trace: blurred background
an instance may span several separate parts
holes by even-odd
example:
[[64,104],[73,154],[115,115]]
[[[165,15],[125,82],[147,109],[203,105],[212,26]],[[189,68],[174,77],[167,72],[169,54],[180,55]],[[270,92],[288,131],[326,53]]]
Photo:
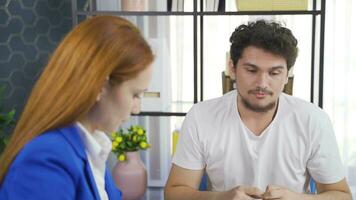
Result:
[[[141,153],[148,172],[148,190],[144,198],[154,200],[163,199],[162,191],[169,173],[173,148],[173,133],[178,133],[185,114],[195,102],[222,96],[222,72],[225,71],[230,35],[237,26],[250,20],[260,18],[275,19],[280,21],[293,31],[298,40],[300,49],[296,64],[290,74],[293,78],[293,95],[320,105],[322,99],[322,107],[329,115],[333,123],[345,171],[354,196],[356,196],[356,132],[352,124],[356,122],[356,94],[352,88],[356,85],[356,38],[356,1],[350,0],[337,1],[333,0],[326,1],[325,18],[325,31],[321,30],[321,20],[319,14],[315,19],[315,30],[313,31],[313,16],[309,14],[259,15],[248,14],[244,15],[237,14],[238,9],[235,0],[224,0],[225,12],[233,12],[231,15],[206,13],[202,21],[199,15],[194,21],[194,0],[175,1],[159,0],[146,0],[143,10],[152,14],[144,15],[137,13],[125,16],[139,27],[155,52],[154,75],[149,89],[150,93],[143,98],[142,113],[138,116],[132,116],[132,120],[122,127],[127,127],[133,124],[140,124],[146,128],[152,145],[151,150]],[[125,11],[120,0],[98,0],[90,2],[83,0],[0,0],[0,85],[5,86],[4,101],[4,110],[16,109],[16,119],[20,116],[21,112],[33,85],[56,46],[73,25],[91,15],[102,12],[111,14],[120,15],[120,11]],[[323,73],[320,79],[320,59],[319,50],[324,46]],[[209,1],[204,1],[203,11],[217,11],[213,4],[210,8]],[[308,0],[306,11],[313,11],[312,1]],[[182,13],[178,15],[166,14],[169,9]],[[320,1],[316,1],[316,10],[321,10]],[[200,0],[196,9],[200,11]],[[112,156],[111,163],[116,159]],[[77,5],[75,10],[71,5]],[[169,3],[176,5],[169,7]],[[311,62],[315,65],[314,71]],[[315,48],[314,55],[311,51]],[[324,43],[320,44],[321,39]]]

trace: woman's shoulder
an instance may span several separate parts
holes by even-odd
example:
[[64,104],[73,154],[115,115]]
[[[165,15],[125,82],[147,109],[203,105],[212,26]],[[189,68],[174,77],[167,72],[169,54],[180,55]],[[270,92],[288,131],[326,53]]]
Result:
[[41,150],[39,151],[48,150],[53,151],[61,149],[59,152],[62,152],[66,150],[70,150],[68,148],[70,147],[68,142],[63,135],[60,130],[61,129],[54,129],[56,130],[47,131],[38,136],[33,139],[27,144],[24,146],[24,150],[36,151]]
[[75,138],[76,133],[70,129],[65,130],[61,129],[57,129],[55,130],[47,131],[36,137],[26,144],[20,151],[15,158],[10,167],[3,183],[3,191],[11,192],[12,199],[27,199],[26,196],[31,195],[28,199],[36,199],[41,196],[46,199],[57,192],[59,187],[63,193],[57,195],[55,199],[74,199],[77,185],[84,176],[84,170],[85,161],[78,154],[75,147],[73,145],[69,140]]
[[73,141],[70,141],[71,138],[80,137],[74,135],[78,133],[67,131],[63,131],[63,129],[56,129],[54,130],[47,131],[36,137],[26,144],[23,148],[19,153],[17,157],[15,162],[25,162],[30,160],[35,161],[33,160],[39,161],[44,160],[42,161],[54,160],[65,163],[70,163],[76,160],[75,157],[80,157],[76,151],[76,149],[81,147],[73,147]]

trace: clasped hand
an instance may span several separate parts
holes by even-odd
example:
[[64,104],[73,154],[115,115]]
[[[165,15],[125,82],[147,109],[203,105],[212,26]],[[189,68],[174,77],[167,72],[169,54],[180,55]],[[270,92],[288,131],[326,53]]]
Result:
[[300,194],[294,192],[286,188],[281,187],[273,185],[268,185],[265,191],[255,187],[243,186],[239,186],[235,188],[232,189],[225,194],[224,199],[235,200],[253,200],[257,199],[268,200],[300,200],[299,196]]

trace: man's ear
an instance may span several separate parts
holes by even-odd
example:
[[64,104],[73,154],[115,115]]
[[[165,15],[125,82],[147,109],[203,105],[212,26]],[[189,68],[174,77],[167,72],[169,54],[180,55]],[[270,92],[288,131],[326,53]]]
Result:
[[285,80],[285,85],[288,84],[289,78],[288,74]]
[[293,67],[291,68],[287,71],[287,75],[285,81],[285,85],[288,84],[289,78],[289,77],[293,77]]
[[232,59],[229,59],[229,63],[228,61],[229,67],[229,75],[231,79],[232,80],[236,80],[236,68],[233,63]]

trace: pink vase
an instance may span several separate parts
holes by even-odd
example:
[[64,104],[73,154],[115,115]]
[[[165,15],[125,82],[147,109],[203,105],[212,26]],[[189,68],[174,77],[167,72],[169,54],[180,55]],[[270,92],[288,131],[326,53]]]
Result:
[[116,184],[123,193],[123,200],[139,200],[144,194],[146,190],[147,186],[147,172],[145,167],[141,159],[138,151],[134,152],[126,152],[127,160],[123,162],[119,162],[114,166],[112,174]]
[[147,11],[147,0],[121,0],[121,6],[123,11]]

